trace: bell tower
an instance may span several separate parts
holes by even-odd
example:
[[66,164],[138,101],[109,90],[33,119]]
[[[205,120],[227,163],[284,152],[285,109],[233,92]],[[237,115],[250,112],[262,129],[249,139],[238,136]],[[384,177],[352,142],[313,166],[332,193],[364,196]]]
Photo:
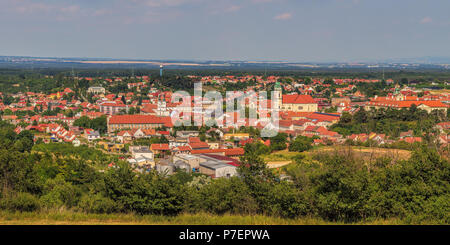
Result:
[[281,86],[279,82],[276,82],[274,89],[274,97],[272,98],[272,102],[276,97],[278,101],[277,105],[278,104],[277,108],[275,109],[280,110],[281,110],[282,106],[282,90]]

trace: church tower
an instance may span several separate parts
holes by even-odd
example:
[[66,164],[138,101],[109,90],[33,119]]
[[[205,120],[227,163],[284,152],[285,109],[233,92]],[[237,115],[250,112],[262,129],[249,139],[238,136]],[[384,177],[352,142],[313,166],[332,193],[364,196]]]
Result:
[[282,90],[281,86],[279,82],[276,82],[274,89],[274,98],[273,96],[272,101],[276,98],[278,98],[278,107],[275,109],[280,110],[281,110],[282,106]]
[[165,96],[164,94],[160,94],[158,95],[157,108],[157,115],[160,116],[167,116],[168,114],[167,107],[166,103]]

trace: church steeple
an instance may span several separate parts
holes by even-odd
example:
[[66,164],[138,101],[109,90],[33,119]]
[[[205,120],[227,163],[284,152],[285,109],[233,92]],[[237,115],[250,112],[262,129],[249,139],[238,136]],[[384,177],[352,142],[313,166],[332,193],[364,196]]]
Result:
[[279,82],[276,82],[274,89],[274,94],[275,96],[271,99],[273,100],[274,98],[278,98],[278,105],[276,109],[279,110],[281,109],[282,105],[282,88]]

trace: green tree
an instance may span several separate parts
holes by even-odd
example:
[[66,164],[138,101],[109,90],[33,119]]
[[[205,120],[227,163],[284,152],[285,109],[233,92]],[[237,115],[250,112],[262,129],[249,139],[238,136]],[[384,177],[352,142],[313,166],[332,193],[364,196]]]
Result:
[[285,133],[278,133],[278,134],[270,139],[271,141],[271,146],[270,146],[272,151],[275,150],[275,151],[279,150],[283,150],[287,148],[287,139],[288,135]]
[[29,153],[21,153],[17,151],[12,151],[9,149],[0,149],[0,187],[3,193],[6,193],[12,191],[22,192],[39,193],[40,191],[40,182],[36,173],[34,170],[35,163],[29,159]]
[[297,136],[293,142],[289,145],[289,151],[301,152],[306,151],[310,149],[312,149],[312,145],[313,139],[308,137],[302,136]]
[[366,112],[364,108],[365,107],[361,107],[354,115],[353,117],[355,121],[355,123],[366,123],[367,121],[367,117],[368,117]]

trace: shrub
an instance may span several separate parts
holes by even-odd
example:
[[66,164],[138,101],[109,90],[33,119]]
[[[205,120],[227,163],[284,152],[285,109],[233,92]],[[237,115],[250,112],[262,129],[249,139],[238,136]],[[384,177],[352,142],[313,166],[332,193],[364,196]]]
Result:
[[79,206],[83,211],[90,213],[112,213],[118,210],[118,207],[114,201],[109,198],[105,197],[99,193],[95,194],[88,194],[83,196],[80,201]]
[[270,208],[271,215],[278,216],[285,218],[295,218],[301,215],[305,215],[308,211],[308,204],[306,198],[302,194],[293,184],[284,181],[274,185],[270,190],[269,196],[271,201],[269,206]]
[[54,207],[59,207],[63,206],[70,207],[76,206],[78,202],[81,195],[81,192],[79,188],[64,180],[64,177],[60,174],[53,179],[48,179],[44,186],[44,195],[40,199],[43,204],[47,207],[53,208]]
[[289,151],[301,152],[306,151],[311,149],[312,147],[313,140],[310,138],[303,136],[297,136],[297,137],[289,146]]
[[30,212],[39,210],[41,205],[40,204],[39,199],[32,195],[32,194],[20,192],[20,193],[13,194],[3,198],[0,202],[0,208],[12,211]]
[[220,179],[215,179],[209,184],[200,189],[200,199],[197,201],[201,202],[197,206],[207,212],[218,214],[230,213],[245,214],[249,214],[256,213],[258,209],[258,205],[252,196],[248,188],[241,179],[235,178],[226,179],[225,177]]
[[154,172],[143,174],[138,174],[133,171],[127,163],[121,163],[117,169],[110,169],[105,176],[105,184],[104,193],[110,198],[123,207],[123,211],[134,212],[141,214],[176,215],[183,209],[184,195],[183,186],[179,185],[179,182],[169,178],[165,179]]

